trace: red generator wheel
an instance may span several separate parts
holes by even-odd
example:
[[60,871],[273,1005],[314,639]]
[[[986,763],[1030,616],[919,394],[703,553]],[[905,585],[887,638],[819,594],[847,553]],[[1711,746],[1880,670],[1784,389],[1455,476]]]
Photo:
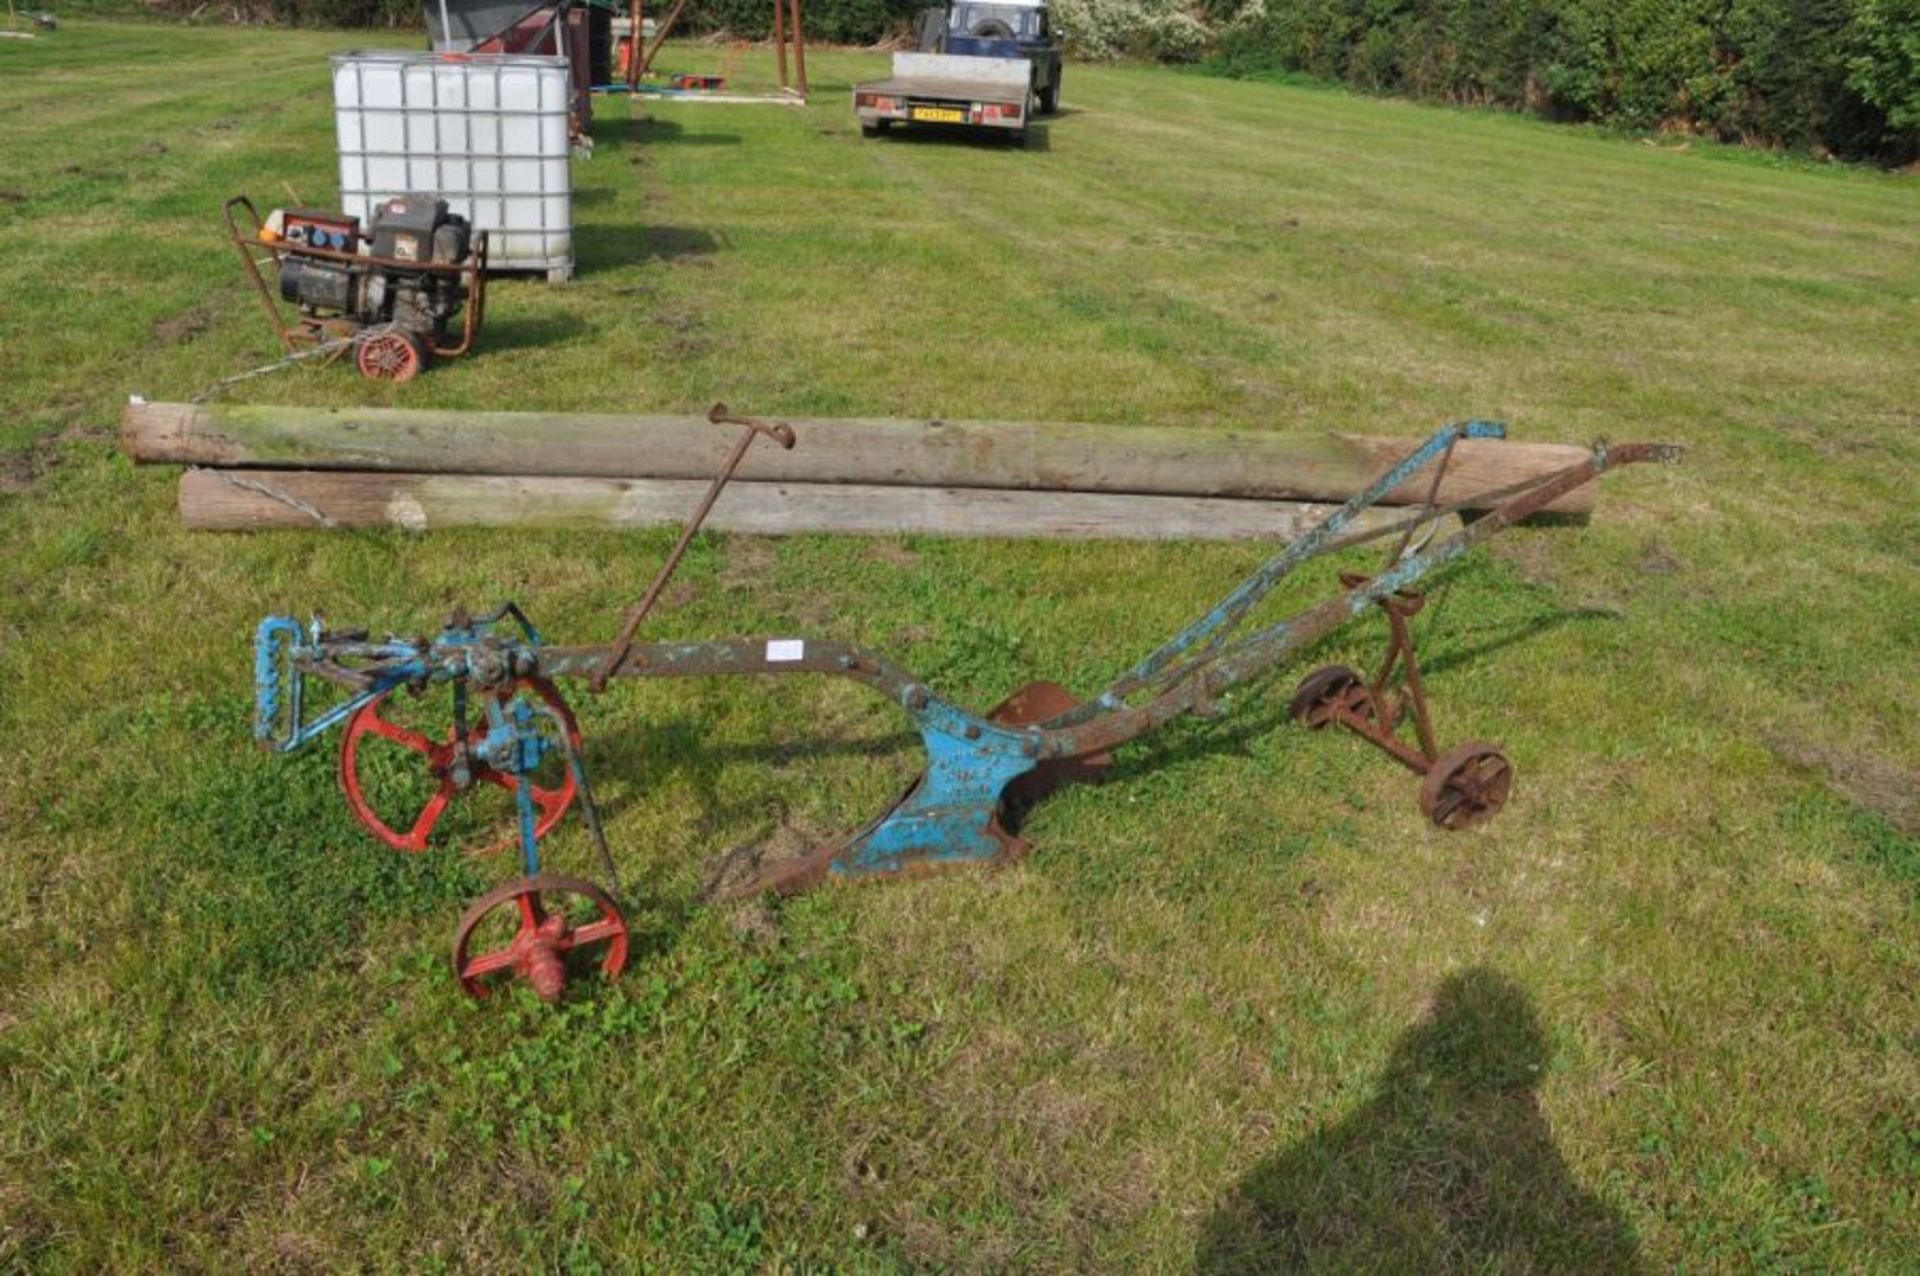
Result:
[[[453,728],[448,728],[446,741],[437,743],[419,731],[391,720],[383,711],[394,696],[391,692],[366,704],[349,718],[343,736],[339,768],[340,782],[350,808],[366,829],[390,848],[412,853],[425,851],[434,828],[460,790],[451,771],[455,753]],[[378,738],[421,756],[437,787],[410,822],[390,822],[375,809],[362,776],[362,751]],[[578,792],[571,768],[565,769],[559,781],[550,787],[534,782],[532,796],[537,809],[536,834],[543,838],[560,822]],[[583,745],[576,719],[557,688],[545,678],[532,677],[516,680],[501,691],[487,693],[487,697],[504,701],[523,691],[536,696],[557,713],[576,753]],[[470,761],[472,784],[489,783],[516,797],[522,779]],[[512,834],[472,851],[477,855],[495,854],[516,841]],[[485,720],[469,727],[469,746],[485,740]]]
[[418,338],[407,332],[389,330],[366,338],[357,344],[356,362],[360,373],[367,378],[402,383],[412,380],[425,366],[426,350]]
[[567,958],[576,952],[606,945],[596,961],[605,977],[614,978],[625,968],[629,945],[629,926],[611,896],[592,883],[551,873],[511,880],[483,896],[470,907],[457,925],[452,954],[453,972],[465,992],[478,999],[490,995],[498,975],[525,978],[544,1001],[558,1001],[568,979]]

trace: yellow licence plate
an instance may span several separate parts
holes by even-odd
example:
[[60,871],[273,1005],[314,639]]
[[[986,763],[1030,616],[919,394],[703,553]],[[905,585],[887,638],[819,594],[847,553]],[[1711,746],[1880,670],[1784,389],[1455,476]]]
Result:
[[951,123],[964,123],[966,118],[965,112],[955,109],[924,107],[912,108],[910,119],[917,121]]

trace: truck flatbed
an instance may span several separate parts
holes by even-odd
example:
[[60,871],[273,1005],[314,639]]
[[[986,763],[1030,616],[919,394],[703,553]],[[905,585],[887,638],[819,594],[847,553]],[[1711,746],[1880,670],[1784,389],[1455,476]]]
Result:
[[853,86],[855,114],[868,137],[885,131],[894,124],[981,127],[1009,134],[1017,141],[1024,141],[1033,106],[1031,67],[1027,60],[906,52],[894,53],[891,76],[883,80]]
[[1024,85],[1014,85],[970,80],[891,76],[887,79],[858,86],[861,92],[879,95],[904,97],[910,99],[923,98],[947,101],[967,100],[972,101],[1024,104],[1028,90]]

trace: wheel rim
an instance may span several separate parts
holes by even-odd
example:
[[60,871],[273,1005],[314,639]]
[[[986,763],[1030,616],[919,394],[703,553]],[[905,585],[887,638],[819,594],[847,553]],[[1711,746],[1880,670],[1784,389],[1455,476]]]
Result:
[[420,370],[422,359],[421,346],[409,335],[397,332],[386,332],[371,337],[358,344],[357,366],[364,376],[399,383],[411,380]]
[[1502,810],[1511,793],[1514,776],[1512,764],[1498,747],[1484,742],[1469,742],[1446,752],[1433,763],[1422,786],[1421,809],[1435,825],[1455,832],[1483,822]]
[[1368,718],[1375,716],[1372,695],[1359,675],[1349,667],[1331,664],[1309,673],[1298,686],[1290,706],[1290,715],[1311,729],[1320,730],[1333,723],[1342,708],[1359,717]]
[[[450,772],[455,759],[455,735],[450,726],[445,740],[437,743],[419,731],[392,721],[382,712],[394,693],[388,693],[368,703],[350,717],[343,733],[339,778],[349,806],[358,820],[374,837],[395,850],[416,854],[426,850],[433,831],[461,789]],[[425,759],[425,767],[437,783],[434,790],[404,830],[383,817],[369,796],[361,775],[362,748],[374,738],[383,739]],[[566,768],[558,785],[545,786],[533,781],[532,796],[537,809],[536,836],[544,837],[561,821],[578,792],[571,766]],[[576,719],[557,688],[546,679],[535,677],[516,680],[495,696],[506,701],[525,690],[537,696],[558,715],[573,749],[578,753],[583,743]],[[484,782],[503,789],[517,800],[519,784],[530,781],[469,760],[470,787]],[[517,837],[511,833],[468,852],[479,857],[496,854],[514,843]],[[469,728],[469,747],[486,738],[485,721]]]
[[[544,1001],[557,1001],[568,979],[567,960],[577,953],[590,952],[604,977],[616,978],[626,966],[631,933],[617,905],[604,890],[591,882],[548,873],[510,881],[481,897],[466,911],[456,929],[452,953],[453,972],[462,989],[475,998],[486,998],[504,978],[525,978]],[[511,926],[511,937],[494,943],[475,943],[488,919]]]

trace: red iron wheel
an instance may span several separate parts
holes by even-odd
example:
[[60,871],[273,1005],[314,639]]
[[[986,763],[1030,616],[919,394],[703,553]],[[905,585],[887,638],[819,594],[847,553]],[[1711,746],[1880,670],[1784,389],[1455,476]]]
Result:
[[[595,959],[604,976],[614,978],[626,967],[630,938],[627,923],[611,896],[591,882],[553,874],[541,874],[508,882],[479,898],[460,919],[452,951],[453,972],[465,992],[479,999],[489,996],[500,975],[527,979],[538,996],[549,1003],[559,1000],[568,979],[567,958],[574,953],[605,945]],[[475,937],[490,920],[497,931],[511,927],[511,935]]]
[[[431,834],[453,798],[461,791],[451,771],[455,757],[455,735],[449,726],[445,742],[436,743],[421,732],[391,720],[383,711],[394,696],[391,692],[368,703],[350,717],[343,732],[339,778],[350,809],[368,831],[390,848],[411,853],[426,851]],[[437,784],[434,791],[404,830],[381,815],[375,808],[361,776],[361,749],[376,736],[424,757],[429,774]],[[559,781],[550,787],[533,782],[532,796],[537,809],[536,834],[543,838],[560,822],[578,792],[571,768],[565,768]],[[517,679],[503,690],[485,694],[504,701],[523,691],[538,697],[559,716],[576,753],[583,745],[576,719],[555,685],[542,677]],[[516,797],[522,779],[470,760],[470,782],[491,784]],[[476,855],[496,854],[516,840],[510,835],[472,851]],[[470,748],[486,738],[485,718],[469,727],[468,742]]]
[[1343,707],[1364,719],[1377,716],[1373,698],[1364,680],[1351,668],[1341,665],[1328,665],[1312,671],[1299,683],[1290,705],[1291,717],[1316,731],[1335,722],[1338,710]]
[[1444,753],[1432,763],[1423,783],[1420,798],[1421,810],[1440,828],[1456,831],[1478,824],[1498,813],[1510,796],[1515,775],[1510,761],[1497,746],[1481,742],[1466,742]]
[[410,381],[424,368],[427,353],[419,339],[412,334],[397,330],[388,330],[365,338],[358,343],[356,358],[358,369],[365,378],[403,383]]

